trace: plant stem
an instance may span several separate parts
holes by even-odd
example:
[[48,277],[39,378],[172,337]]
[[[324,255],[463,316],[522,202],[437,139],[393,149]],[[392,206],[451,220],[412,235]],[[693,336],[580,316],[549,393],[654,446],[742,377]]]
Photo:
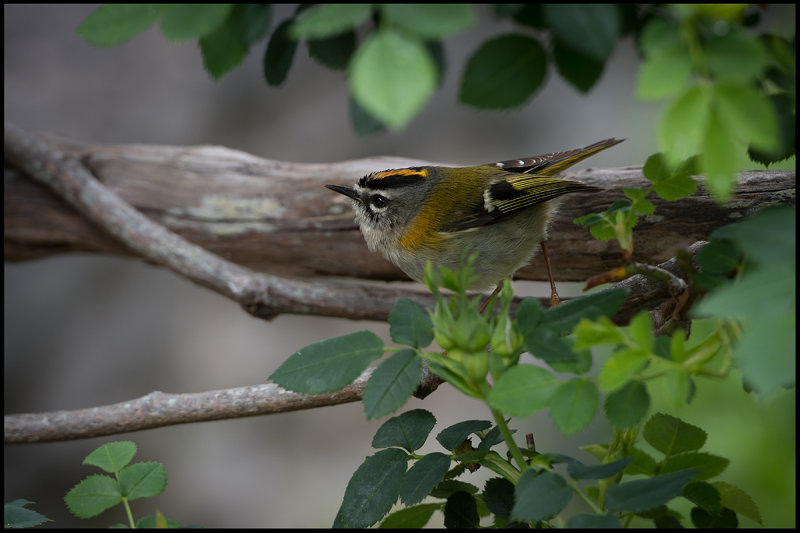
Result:
[[521,473],[528,469],[528,465],[520,450],[514,441],[511,433],[501,413],[494,409],[490,409],[494,417],[498,427],[510,451],[512,456],[519,466]]
[[135,524],[129,504],[128,499],[127,497],[122,497],[122,502],[128,518],[131,529],[133,529],[136,527]]

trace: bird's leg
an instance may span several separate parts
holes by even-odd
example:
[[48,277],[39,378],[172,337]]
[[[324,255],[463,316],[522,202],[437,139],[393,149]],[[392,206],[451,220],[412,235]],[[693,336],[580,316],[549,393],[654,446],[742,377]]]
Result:
[[487,298],[482,304],[479,310],[479,314],[482,314],[488,305],[501,290],[504,282],[500,281],[494,290]]
[[550,308],[554,307],[560,304],[561,300],[557,293],[556,287],[552,275],[551,268],[544,241],[540,243],[542,250],[544,259],[549,281],[551,288]]

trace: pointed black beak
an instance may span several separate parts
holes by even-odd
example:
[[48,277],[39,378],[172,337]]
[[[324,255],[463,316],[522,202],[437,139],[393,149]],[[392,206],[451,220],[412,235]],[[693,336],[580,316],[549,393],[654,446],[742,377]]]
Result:
[[361,200],[355,189],[350,187],[335,185],[324,185],[329,189],[349,197],[354,200],[359,201]]

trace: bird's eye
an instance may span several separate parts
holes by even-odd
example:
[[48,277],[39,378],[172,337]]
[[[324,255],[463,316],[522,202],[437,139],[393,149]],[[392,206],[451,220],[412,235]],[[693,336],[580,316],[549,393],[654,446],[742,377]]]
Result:
[[388,204],[388,200],[384,196],[378,195],[371,196],[369,201],[371,206],[380,209],[384,208]]

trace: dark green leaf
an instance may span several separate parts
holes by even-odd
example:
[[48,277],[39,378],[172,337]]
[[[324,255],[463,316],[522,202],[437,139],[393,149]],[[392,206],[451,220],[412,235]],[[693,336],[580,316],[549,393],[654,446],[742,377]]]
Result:
[[581,318],[596,319],[601,316],[612,316],[621,306],[627,294],[627,289],[608,289],[596,293],[575,298],[546,311],[539,326],[562,334],[570,333],[577,324]]
[[776,149],[767,151],[753,146],[749,146],[749,155],[755,161],[767,165],[786,159],[795,154],[796,138],[796,117],[793,111],[795,103],[794,97],[784,93],[776,93],[768,96],[770,104],[772,105],[778,123],[777,127],[778,139]]
[[650,418],[644,429],[643,435],[646,441],[657,450],[663,453],[667,456],[688,451],[699,450],[705,443],[707,433],[700,428],[684,422],[678,418],[658,412]]
[[355,131],[360,136],[365,136],[384,131],[386,129],[384,124],[370,114],[350,95],[350,118]]
[[458,447],[464,440],[468,438],[470,434],[487,429],[491,426],[491,422],[483,420],[466,420],[453,425],[443,430],[436,436],[436,440],[446,449],[451,451]]
[[466,4],[381,4],[381,10],[386,20],[412,33],[425,38],[443,38],[461,32],[474,24],[475,20],[474,6]]
[[339,390],[353,382],[370,363],[380,357],[383,352],[383,341],[373,333],[365,330],[312,344],[298,351],[287,359],[268,379],[289,390],[309,394],[320,394]]
[[488,451],[491,447],[503,441],[502,435],[498,426],[494,426],[485,436],[481,441],[478,447],[479,450],[484,450]]
[[406,298],[400,298],[394,305],[389,313],[390,334],[393,341],[397,343],[411,346],[417,348],[423,348],[430,344],[433,339],[432,329],[433,325],[428,312],[418,303]]
[[402,502],[408,506],[416,504],[423,500],[438,484],[442,480],[449,469],[451,461],[449,456],[442,453],[435,452],[426,455],[412,466],[405,475],[400,490],[400,497]]
[[600,62],[605,62],[613,49],[621,29],[621,19],[618,6],[613,4],[545,4],[543,8],[544,17],[554,34],[560,41],[581,53],[595,59]]
[[561,383],[557,388],[550,401],[550,415],[558,429],[565,435],[574,434],[587,426],[593,418],[597,409],[598,401],[598,391],[594,382],[581,378],[577,378]]
[[161,7],[155,4],[104,4],[93,11],[77,28],[77,33],[92,45],[102,47],[116,46],[123,43],[149,28],[161,14]]
[[730,461],[725,458],[708,453],[702,452],[686,452],[678,454],[672,455],[664,460],[661,466],[660,473],[668,473],[691,469],[695,469],[698,473],[695,480],[699,481],[709,479],[718,475],[724,471]]
[[640,422],[647,413],[650,405],[650,397],[644,384],[639,381],[629,381],[626,385],[608,395],[604,403],[604,412],[606,417],[614,428],[619,429],[623,429],[634,426]]
[[629,511],[636,512],[651,509],[666,503],[673,498],[680,494],[684,486],[696,476],[697,472],[692,470],[688,470],[671,474],[658,476],[646,479],[627,482],[612,486],[607,490],[605,502],[608,509],[614,511]]
[[538,326],[541,320],[543,313],[540,302],[535,298],[527,297],[523,299],[518,308],[516,318],[519,330],[523,335],[527,332],[532,331]]
[[549,363],[573,362],[577,361],[578,357],[572,350],[569,344],[557,333],[549,329],[538,328],[524,334],[524,348],[533,355]]
[[64,497],[65,503],[72,514],[80,518],[91,518],[122,502],[122,495],[117,481],[106,475],[93,475],[86,478],[74,486]]
[[241,39],[240,24],[242,14],[241,10],[235,9],[225,21],[210,33],[199,39],[205,67],[214,79],[218,79],[239,64],[245,57],[249,49],[247,44]]
[[380,528],[397,529],[418,529],[424,527],[428,522],[432,516],[433,512],[441,508],[441,503],[428,503],[405,508],[388,515],[379,526]]
[[733,530],[738,527],[738,519],[735,512],[727,508],[722,508],[718,514],[712,514],[700,507],[696,507],[691,509],[691,519],[693,524],[698,528],[709,529],[711,528]]
[[523,417],[527,416],[550,405],[551,398],[555,393],[559,383],[552,373],[542,368],[531,365],[519,365],[511,368],[500,376],[489,394],[488,401],[492,407],[512,416]]
[[515,490],[515,502],[511,515],[513,519],[527,521],[540,521],[554,516],[564,509],[572,497],[573,492],[561,476],[552,472],[544,472],[538,475],[534,470],[528,469],[521,475]]
[[633,458],[626,458],[609,463],[598,465],[588,466],[576,461],[567,463],[567,472],[574,480],[597,479],[605,479],[613,476],[624,470],[628,464],[632,462]]
[[446,71],[446,56],[441,41],[432,40],[434,41],[426,41],[425,46],[432,58],[436,67],[437,75],[437,84],[440,88],[443,83]]
[[271,86],[279,86],[285,81],[292,63],[297,45],[297,42],[289,38],[288,33],[288,29],[292,21],[291,19],[287,19],[278,26],[270,38],[263,60],[263,69],[266,81]]
[[766,208],[760,211],[750,219],[720,228],[713,233],[711,237],[732,240],[746,253],[752,256],[755,261],[768,265],[774,263],[794,263],[796,247],[796,207],[783,206]]
[[514,505],[514,495],[515,487],[511,482],[504,478],[490,478],[485,485],[483,495],[483,500],[489,510],[498,517],[505,519],[509,519]]
[[388,420],[379,428],[373,439],[372,444],[373,448],[380,448],[394,446],[400,446],[411,452],[421,447],[427,438],[436,421],[434,416],[428,411],[421,409],[416,409],[404,413]]
[[459,491],[448,497],[444,510],[444,524],[446,528],[451,529],[475,528],[479,526],[479,518],[476,500],[470,493]]
[[553,58],[558,71],[565,80],[582,93],[587,93],[595,84],[600,78],[604,69],[604,63],[591,56],[585,55],[569,47],[565,46],[556,38],[553,47]]
[[356,48],[356,37],[354,31],[347,31],[340,34],[326,38],[311,40],[307,41],[308,47],[309,55],[323,65],[329,68],[340,70],[346,68]]
[[682,491],[682,496],[686,498],[695,504],[701,507],[712,514],[717,514],[722,509],[720,492],[712,485],[706,482],[700,481],[696,481],[688,484]]
[[408,455],[404,452],[396,448],[382,450],[367,458],[358,468],[349,481],[344,496],[343,500],[333,524],[333,528],[364,528],[373,525],[387,513],[398,498],[400,487],[406,470]]
[[459,99],[462,103],[482,109],[506,109],[522,105],[541,85],[545,78],[547,62],[545,51],[538,41],[528,36],[511,34],[492,39],[484,43],[469,59],[462,80]]
[[740,514],[749,518],[759,524],[762,524],[761,516],[757,506],[751,497],[744,491],[728,483],[719,481],[711,484],[720,492],[721,502],[722,506],[729,508]]
[[422,361],[412,349],[406,349],[392,355],[380,364],[375,370],[368,381],[363,394],[364,407],[368,420],[379,418],[388,414],[401,407],[408,399],[419,384],[422,373]]
[[349,72],[351,92],[358,103],[372,115],[391,128],[397,129],[403,127],[424,107],[436,88],[437,76],[436,67],[427,49],[419,42],[390,29],[383,29],[371,35],[358,49],[350,64]]
[[567,527],[573,529],[621,529],[622,525],[616,515],[609,513],[605,515],[587,514],[581,514],[575,515],[568,520]]
[[128,441],[117,441],[104,444],[100,446],[89,454],[84,460],[82,464],[96,466],[109,473],[113,473],[118,472],[130,462],[136,453],[136,447],[135,443]]
[[431,496],[437,498],[447,498],[459,491],[466,492],[470,494],[475,494],[480,490],[475,486],[465,482],[453,479],[445,479],[431,492]]
[[120,490],[123,496],[127,497],[129,501],[144,497],[152,497],[162,493],[166,486],[167,478],[163,465],[157,462],[141,462],[132,464],[122,469],[119,474],[119,484]]
[[52,520],[34,510],[25,508],[25,506],[35,503],[22,499],[18,499],[4,505],[4,528],[28,528],[37,526],[45,522],[52,522]]
[[290,34],[293,39],[316,39],[330,37],[355,28],[368,18],[372,9],[372,4],[318,4],[305,10],[297,16],[296,20],[290,30]]
[[235,8],[240,10],[242,14],[238,17],[239,23],[239,35],[242,41],[247,44],[251,44],[258,41],[264,37],[269,27],[271,20],[271,4],[238,4]]
[[630,455],[633,459],[633,462],[626,468],[625,473],[629,475],[642,474],[650,476],[654,475],[657,467],[656,461],[649,455],[634,446],[630,450]]
[[180,41],[198,38],[209,34],[217,28],[228,16],[233,6],[232,4],[170,4],[163,7],[164,13],[161,25],[162,32],[169,41]]

